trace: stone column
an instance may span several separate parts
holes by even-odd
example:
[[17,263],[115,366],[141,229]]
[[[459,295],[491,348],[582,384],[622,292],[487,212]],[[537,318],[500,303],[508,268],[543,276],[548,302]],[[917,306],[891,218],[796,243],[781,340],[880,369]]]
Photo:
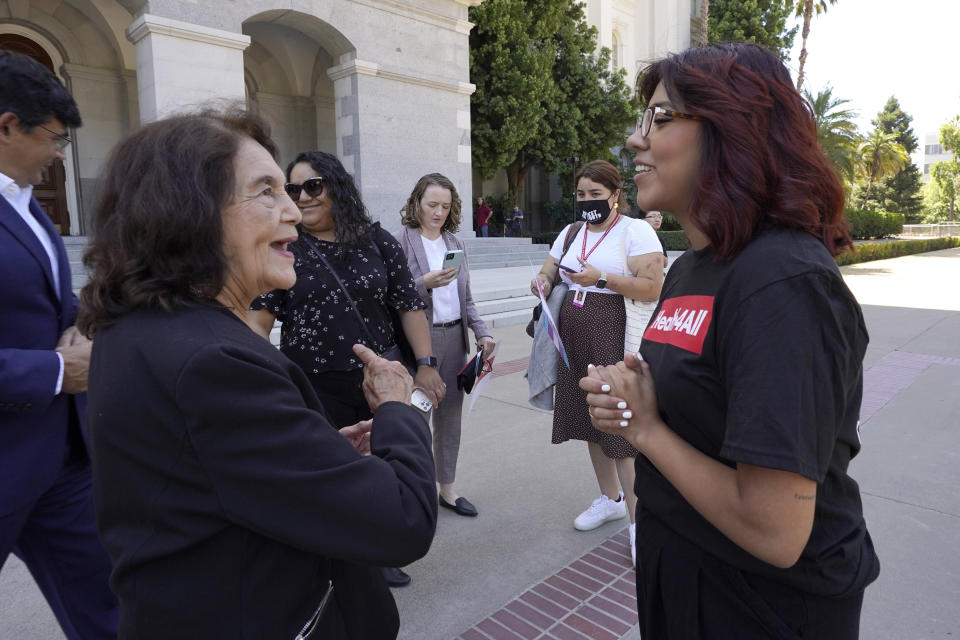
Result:
[[250,37],[242,34],[169,19],[144,13],[126,31],[127,38],[135,45],[140,116],[140,121],[144,123],[161,118],[171,113],[196,107],[212,100],[223,101],[236,100],[243,104],[245,97],[243,51],[250,45]]
[[372,217],[389,230],[399,228],[401,208],[418,178],[426,173],[439,172],[447,176],[456,186],[463,201],[461,235],[471,236],[472,186],[470,135],[470,97],[476,86],[454,78],[431,75],[418,70],[398,69],[368,61],[353,59],[348,54],[341,57],[340,64],[326,71],[334,83],[337,154],[347,171],[353,175]]

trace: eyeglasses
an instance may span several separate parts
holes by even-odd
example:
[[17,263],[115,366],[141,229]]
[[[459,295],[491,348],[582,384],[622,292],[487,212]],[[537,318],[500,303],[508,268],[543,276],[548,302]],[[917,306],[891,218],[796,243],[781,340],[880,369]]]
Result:
[[309,197],[314,198],[321,194],[323,190],[324,181],[322,177],[318,176],[305,180],[302,184],[290,183],[285,183],[284,188],[288,195],[295,201],[299,200],[302,191],[305,191]]
[[662,219],[662,215],[658,213],[654,214],[647,214],[644,219]]
[[657,106],[646,109],[637,122],[637,129],[644,138],[648,136],[655,116],[660,114],[672,117],[698,121],[703,119],[699,116],[693,115],[671,110]]
[[68,135],[60,133],[53,131],[42,125],[36,125],[40,128],[54,135],[58,138],[54,143],[58,151],[66,148],[72,141]]

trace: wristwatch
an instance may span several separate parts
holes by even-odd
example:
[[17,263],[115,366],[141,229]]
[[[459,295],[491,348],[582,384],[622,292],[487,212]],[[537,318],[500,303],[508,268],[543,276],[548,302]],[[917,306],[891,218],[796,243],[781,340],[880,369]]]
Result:
[[605,272],[601,272],[599,279],[595,282],[595,287],[599,289],[603,289],[607,287],[607,275]]
[[425,366],[436,368],[438,364],[438,359],[432,355],[427,357],[418,359],[415,363],[416,367]]

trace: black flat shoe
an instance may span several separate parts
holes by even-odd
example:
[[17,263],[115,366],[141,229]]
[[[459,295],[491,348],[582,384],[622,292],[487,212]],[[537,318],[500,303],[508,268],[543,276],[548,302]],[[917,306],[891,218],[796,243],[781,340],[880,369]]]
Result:
[[409,585],[411,581],[410,576],[400,569],[392,567],[381,567],[382,574],[387,583],[391,587],[401,587]]
[[457,498],[454,504],[450,504],[440,495],[439,500],[439,506],[455,511],[459,515],[470,517],[475,517],[478,515],[478,511],[473,504],[469,502],[466,498],[461,497]]

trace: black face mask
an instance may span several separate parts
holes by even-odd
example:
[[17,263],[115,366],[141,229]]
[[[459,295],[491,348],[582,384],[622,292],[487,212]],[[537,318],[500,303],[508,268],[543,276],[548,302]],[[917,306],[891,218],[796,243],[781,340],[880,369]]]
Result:
[[602,224],[609,217],[611,210],[609,203],[606,199],[598,199],[600,200],[578,201],[577,205],[580,212],[581,218],[589,224]]

